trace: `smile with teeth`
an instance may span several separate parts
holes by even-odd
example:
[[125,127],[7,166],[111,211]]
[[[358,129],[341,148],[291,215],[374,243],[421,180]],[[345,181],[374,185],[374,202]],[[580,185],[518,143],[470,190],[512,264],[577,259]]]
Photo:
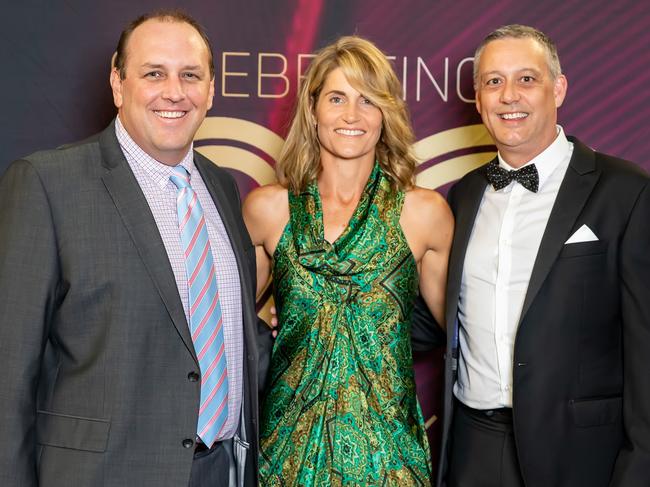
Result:
[[162,118],[171,119],[175,119],[183,117],[186,113],[185,111],[154,111],[154,113],[158,116]]
[[335,132],[339,134],[350,136],[357,136],[365,134],[365,131],[357,129],[336,129]]
[[509,113],[499,114],[499,117],[506,120],[517,120],[525,118],[528,116],[528,113],[520,112],[516,112],[512,113]]

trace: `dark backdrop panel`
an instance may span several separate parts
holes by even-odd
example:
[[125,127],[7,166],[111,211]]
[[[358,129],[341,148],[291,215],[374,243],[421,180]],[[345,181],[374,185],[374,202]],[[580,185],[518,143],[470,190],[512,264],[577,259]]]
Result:
[[[389,55],[395,56],[395,66],[405,83],[405,90],[418,140],[450,128],[481,123],[471,103],[471,62],[462,62],[472,55],[474,47],[487,32],[502,24],[516,22],[532,24],[549,33],[558,42],[563,68],[569,79],[569,93],[559,117],[567,132],[579,137],[597,149],[624,157],[650,168],[647,155],[650,149],[650,66],[650,12],[643,1],[559,1],[505,0],[486,2],[467,1],[343,1],[297,0],[220,2],[209,0],[164,3],[146,0],[99,2],[29,0],[4,4],[0,48],[3,64],[0,86],[3,96],[3,115],[0,119],[0,174],[13,159],[33,151],[84,138],[104,127],[114,114],[108,83],[110,57],[123,24],[138,14],[162,5],[182,6],[206,25],[215,49],[217,95],[210,115],[240,118],[265,126],[282,136],[296,90],[297,54],[307,54],[342,34],[357,33],[371,38]],[[259,53],[285,56],[290,90],[280,98],[258,97],[257,69]],[[248,75],[226,77],[226,89],[248,97],[222,96],[223,52],[240,53],[227,58],[227,69]],[[283,94],[286,82],[268,77],[261,80],[262,94]],[[269,73],[281,71],[279,57],[268,56],[262,69]]]

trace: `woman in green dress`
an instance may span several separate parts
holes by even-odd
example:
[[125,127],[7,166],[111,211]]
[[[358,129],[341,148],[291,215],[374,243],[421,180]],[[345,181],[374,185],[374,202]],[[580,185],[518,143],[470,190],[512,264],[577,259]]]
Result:
[[430,485],[431,461],[423,419],[416,397],[410,342],[410,317],[418,288],[438,322],[443,324],[443,303],[448,256],[454,222],[447,204],[438,193],[414,186],[415,160],[411,152],[413,137],[399,81],[385,55],[369,41],[356,37],[344,37],[319,52],[310,65],[299,94],[296,111],[277,169],[279,183],[255,189],[244,203],[244,215],[257,253],[259,293],[272,273],[279,326],[260,426],[261,445],[260,472],[262,486],[394,485]]

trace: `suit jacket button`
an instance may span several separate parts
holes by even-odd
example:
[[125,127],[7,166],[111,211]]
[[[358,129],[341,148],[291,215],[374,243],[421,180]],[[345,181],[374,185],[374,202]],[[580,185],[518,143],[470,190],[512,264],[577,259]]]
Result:
[[199,374],[197,372],[193,371],[192,371],[188,373],[187,377],[190,382],[198,382],[200,378]]
[[184,448],[189,449],[193,447],[194,445],[194,441],[191,439],[187,438],[182,441],[182,444]]

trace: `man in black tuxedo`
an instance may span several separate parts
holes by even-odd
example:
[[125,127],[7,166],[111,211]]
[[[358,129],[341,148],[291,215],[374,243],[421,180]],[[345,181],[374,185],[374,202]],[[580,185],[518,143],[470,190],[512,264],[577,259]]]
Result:
[[257,486],[258,373],[263,377],[271,343],[268,331],[259,326],[255,311],[255,251],[242,220],[238,190],[233,177],[192,149],[192,140],[213,102],[214,74],[211,49],[202,27],[182,12],[168,11],[142,16],[126,27],[120,39],[110,80],[118,116],[102,133],[85,141],[56,150],[36,153],[12,164],[0,181],[0,354],[3,372],[0,376],[0,486],[191,486]]
[[[595,151],[565,133],[555,120],[567,90],[567,79],[562,75],[555,45],[545,34],[529,27],[511,24],[488,35],[476,51],[474,78],[477,108],[498,149],[498,158],[462,178],[449,192],[449,203],[457,220],[449,267],[446,316],[448,332],[442,454],[437,484],[452,487],[642,487],[650,483],[650,178],[636,165]],[[416,339],[423,323],[414,322]]]

